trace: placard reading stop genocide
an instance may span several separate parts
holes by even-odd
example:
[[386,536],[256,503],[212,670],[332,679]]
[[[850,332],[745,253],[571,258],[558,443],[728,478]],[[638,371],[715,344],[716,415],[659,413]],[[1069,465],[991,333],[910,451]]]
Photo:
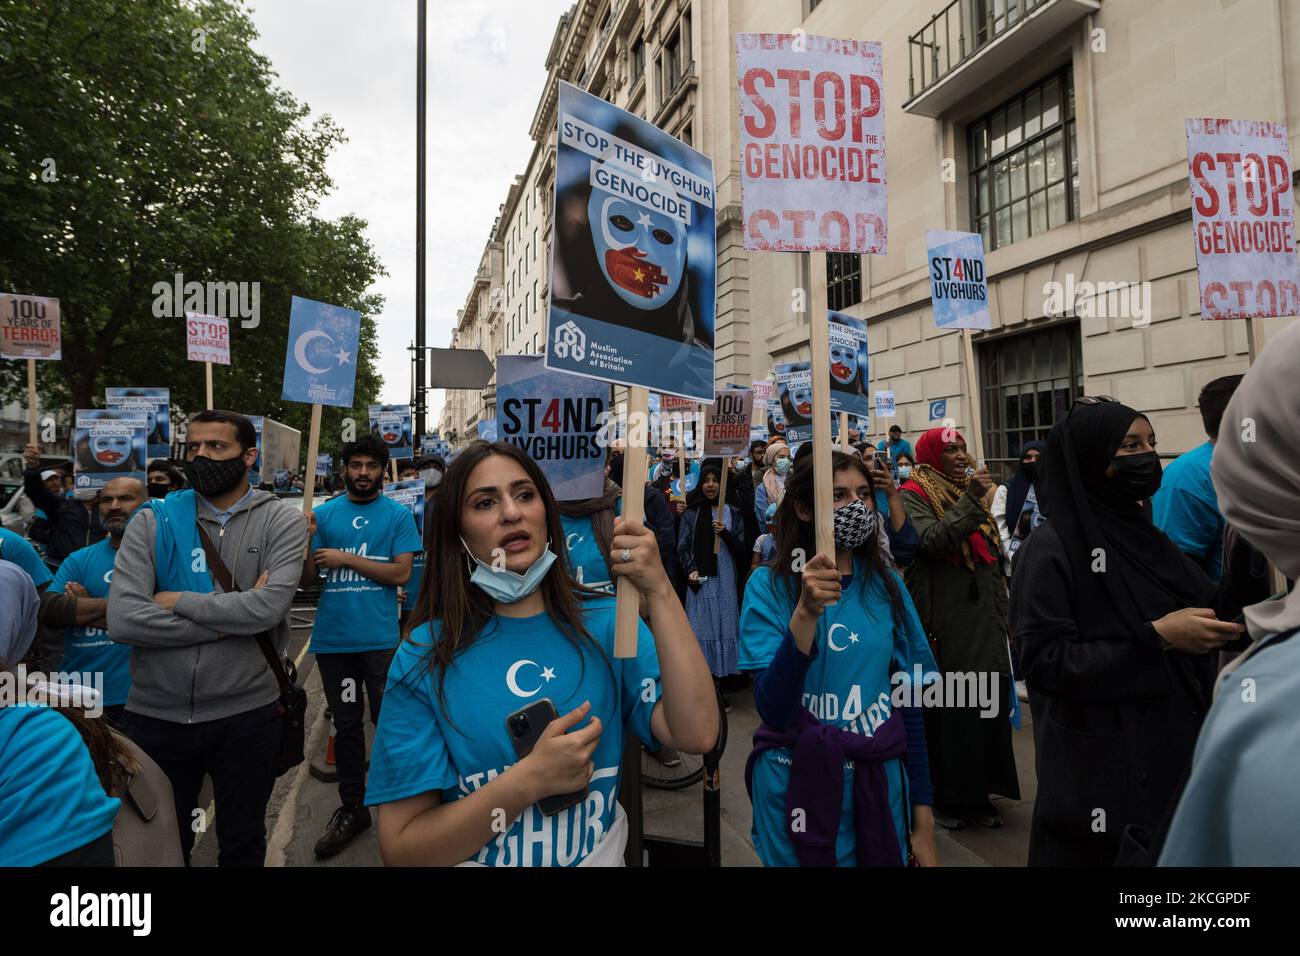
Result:
[[754,394],[751,389],[727,388],[716,390],[714,404],[706,410],[704,454],[710,456],[734,457],[746,454],[749,446]]
[[1296,250],[1292,177],[1286,125],[1264,122],[1202,118],[1186,119],[1191,200],[1203,320],[1297,315],[1300,311],[1300,262]]
[[229,324],[226,318],[190,312],[186,312],[187,332],[187,360],[227,365],[231,365]]
[[740,96],[740,156],[745,248],[753,250],[801,251],[816,250],[881,254],[887,253],[887,222],[885,136],[882,89],[882,50],[879,42],[833,39],[813,35],[736,34],[737,65]]
[[60,312],[59,299],[0,292],[0,357],[18,359],[59,360],[61,356]]

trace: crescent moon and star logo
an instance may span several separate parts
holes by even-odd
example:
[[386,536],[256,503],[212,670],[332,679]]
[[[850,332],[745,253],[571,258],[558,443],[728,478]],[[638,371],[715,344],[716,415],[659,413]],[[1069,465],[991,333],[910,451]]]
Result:
[[832,625],[828,632],[827,639],[828,645],[832,651],[839,652],[846,650],[849,645],[841,646],[837,646],[835,642],[835,633],[837,628],[842,628],[849,633],[848,641],[850,645],[855,644],[859,642],[859,635],[855,632],[851,631],[847,626],[841,623],[837,623]]
[[579,543],[583,541],[583,536],[578,533],[570,533],[566,538],[566,548],[571,551],[572,551],[575,546],[574,541],[575,537]]
[[354,517],[351,523],[352,527],[356,530],[360,530],[369,523],[368,519],[360,515]]
[[111,584],[113,573],[115,569],[111,568],[103,575],[103,580],[105,584]]
[[554,670],[549,667],[543,667],[533,660],[523,659],[515,662],[511,665],[506,674],[506,684],[511,693],[518,697],[527,698],[534,696],[541,691],[544,684],[540,683],[531,690],[524,690],[519,683],[520,671],[526,667],[538,668],[539,672],[534,679],[548,683],[556,677]]
[[[328,367],[317,367],[310,362],[307,353],[308,346],[318,338],[324,339],[331,345],[335,344],[332,338],[324,331],[317,329],[312,329],[299,336],[294,345],[293,353],[296,361],[303,370],[310,374],[323,374],[332,369]],[[351,353],[345,351],[339,346],[337,353],[324,353],[338,361],[336,367],[351,363],[352,359]]]

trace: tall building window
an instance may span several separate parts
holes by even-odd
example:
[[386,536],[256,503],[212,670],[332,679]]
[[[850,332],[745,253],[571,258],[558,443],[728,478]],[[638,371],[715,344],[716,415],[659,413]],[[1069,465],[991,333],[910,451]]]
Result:
[[635,85],[645,72],[645,44],[643,38],[638,38],[632,46],[630,60],[631,84]]
[[827,296],[828,306],[831,310],[840,311],[860,302],[862,298],[861,289],[861,264],[860,255],[853,253],[827,253],[826,259],[827,279]]
[[691,62],[690,41],[690,14],[684,14],[681,18],[678,26],[664,46],[660,72],[661,88],[661,99],[666,100],[676,88]]
[[1079,182],[1074,97],[1070,69],[1066,69],[1032,86],[969,126],[968,133],[972,230],[982,233],[986,250],[999,248],[1079,218]]
[[[1080,328],[1077,322],[1068,322],[982,344],[978,348],[986,454],[991,458],[1018,459],[1024,444],[1032,439],[1045,440],[1053,424],[1068,411],[1077,397],[1083,393],[1083,371]],[[1015,461],[1004,463],[1005,477],[1010,477]]]

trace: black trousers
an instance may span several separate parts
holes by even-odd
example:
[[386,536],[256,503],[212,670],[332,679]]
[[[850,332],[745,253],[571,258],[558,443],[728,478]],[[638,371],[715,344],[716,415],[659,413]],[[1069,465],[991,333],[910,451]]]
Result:
[[340,798],[343,805],[360,806],[364,803],[366,766],[364,722],[365,708],[364,698],[369,700],[369,714],[372,724],[377,726],[387,674],[393,651],[381,650],[364,652],[320,653],[315,656],[335,729],[335,752]]
[[166,772],[172,787],[184,858],[188,866],[196,833],[207,827],[206,808],[197,805],[204,775],[212,776],[220,866],[264,866],[266,846],[265,813],[275,780],[275,765],[284,726],[277,702],[229,717],[196,724],[174,723],[126,711],[122,730]]

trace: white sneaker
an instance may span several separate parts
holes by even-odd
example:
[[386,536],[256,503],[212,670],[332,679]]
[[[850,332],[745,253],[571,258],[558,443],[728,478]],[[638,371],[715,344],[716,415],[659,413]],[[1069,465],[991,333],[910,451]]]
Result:
[[1026,683],[1023,679],[1015,681],[1016,693],[1019,700],[1024,701],[1028,701],[1028,695]]

